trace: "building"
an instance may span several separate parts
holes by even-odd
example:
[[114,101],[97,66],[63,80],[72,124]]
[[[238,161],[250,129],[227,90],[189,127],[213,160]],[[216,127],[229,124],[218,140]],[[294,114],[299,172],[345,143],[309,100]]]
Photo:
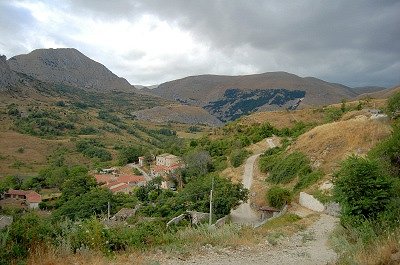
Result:
[[171,154],[166,153],[161,155],[160,155],[156,157],[156,165],[159,166],[163,166],[170,167],[174,165],[181,164],[181,160],[180,158],[176,156]]
[[115,175],[105,174],[98,174],[94,176],[96,180],[97,183],[100,184],[108,184],[108,183],[116,181],[117,177]]
[[142,176],[130,175],[123,175],[119,176],[111,175],[99,174],[94,176],[98,184],[103,186],[107,188],[114,193],[128,193],[133,190],[132,189],[133,187],[140,186],[144,186],[146,182],[144,177]]
[[4,195],[7,200],[7,198],[24,201],[30,209],[37,209],[39,206],[39,204],[42,200],[42,196],[34,191],[28,190],[29,191],[19,190],[14,190],[10,189],[9,191],[4,194],[6,195]]
[[138,158],[138,165],[141,167],[145,166],[144,165],[145,157],[143,156],[139,157]]
[[130,186],[126,183],[115,181],[117,182],[112,182],[108,184],[107,184],[103,186],[107,188],[113,193],[123,193],[127,194],[132,190],[131,186]]
[[146,182],[145,178],[143,176],[131,175],[123,175],[117,178],[118,183],[119,182],[122,182],[127,184],[130,186],[144,186],[144,185]]

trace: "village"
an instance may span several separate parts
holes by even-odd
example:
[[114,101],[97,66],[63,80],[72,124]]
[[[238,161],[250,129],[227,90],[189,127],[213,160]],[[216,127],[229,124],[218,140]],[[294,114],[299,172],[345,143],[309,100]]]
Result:
[[[98,186],[108,189],[114,194],[122,193],[127,194],[132,194],[136,188],[145,186],[150,181],[156,178],[161,178],[161,183],[160,188],[166,190],[176,191],[178,180],[179,169],[181,169],[185,166],[181,158],[171,154],[165,153],[154,157],[154,160],[149,163],[145,161],[145,157],[141,156],[136,163],[131,163],[121,167],[116,167],[106,168],[96,171],[90,172],[90,175],[94,177]],[[12,208],[26,210],[41,210],[41,203],[55,200],[61,197],[62,193],[58,190],[42,190],[38,191],[32,190],[22,190],[10,189],[0,195],[0,209]],[[10,224],[5,216],[1,216],[0,223],[0,229]],[[123,213],[133,211],[133,209],[124,209],[117,214],[123,216]]]

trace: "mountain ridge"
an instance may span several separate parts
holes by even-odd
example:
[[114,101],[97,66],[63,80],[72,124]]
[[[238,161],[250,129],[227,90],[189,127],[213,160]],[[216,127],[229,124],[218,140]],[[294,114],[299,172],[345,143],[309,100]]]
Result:
[[33,77],[39,80],[54,83],[60,83],[66,85],[83,88],[89,90],[97,90],[98,92],[107,91],[117,91],[134,92],[137,90],[125,79],[117,76],[102,64],[93,60],[74,48],[61,48],[57,49],[37,49],[27,54],[16,55],[8,59],[7,63],[13,71],[22,73]]

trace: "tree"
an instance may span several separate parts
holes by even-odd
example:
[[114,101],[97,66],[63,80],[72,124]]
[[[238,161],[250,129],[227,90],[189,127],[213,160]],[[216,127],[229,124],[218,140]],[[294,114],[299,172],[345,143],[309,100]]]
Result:
[[14,176],[7,176],[2,179],[0,179],[0,195],[10,189],[19,189],[21,185],[22,182],[18,177]]
[[336,199],[340,204],[342,208],[342,220],[351,220],[374,219],[382,212],[386,210],[391,200],[393,193],[393,184],[383,173],[379,165],[376,161],[361,157],[351,156],[343,162],[341,167],[335,176],[334,185],[334,195]]
[[400,114],[400,92],[399,92],[395,94],[388,99],[387,108],[389,112],[389,115],[393,118],[397,118]]
[[123,165],[137,161],[139,156],[140,156],[144,153],[143,152],[142,148],[134,146],[129,146],[127,147],[123,147],[123,148],[119,150],[118,159],[118,164],[122,166]]
[[177,203],[180,205],[185,205],[187,210],[193,210],[205,212],[209,212],[209,196],[212,184],[212,180],[214,177],[214,187],[213,212],[217,217],[221,217],[229,213],[232,209],[239,205],[241,201],[246,201],[248,196],[248,190],[244,188],[240,182],[235,184],[228,180],[217,175],[204,175],[206,176],[199,177],[188,183],[184,189],[177,195]]
[[203,176],[208,173],[211,169],[212,165],[212,161],[211,157],[208,152],[203,150],[198,150],[200,151],[193,151],[188,154],[184,157],[185,165],[186,165],[184,169],[182,170],[182,174],[187,182],[190,178],[194,177]]
[[79,174],[72,177],[63,183],[61,190],[62,192],[61,200],[65,202],[80,196],[81,195],[87,192],[93,188],[97,186],[96,180],[93,177],[86,174]]
[[110,201],[113,212],[117,205],[113,202],[113,196],[110,190],[103,188],[97,187],[92,189],[74,197],[70,196],[68,201],[64,203],[55,211],[53,216],[57,219],[62,217],[66,217],[70,219],[76,219],[78,218],[83,219],[88,218],[94,215],[98,215],[107,212],[108,203]]

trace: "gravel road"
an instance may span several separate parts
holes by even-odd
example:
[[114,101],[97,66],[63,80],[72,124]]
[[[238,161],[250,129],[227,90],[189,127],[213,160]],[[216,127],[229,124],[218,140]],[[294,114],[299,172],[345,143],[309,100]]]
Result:
[[175,257],[161,261],[161,264],[192,264],[215,265],[239,265],[246,264],[259,265],[263,264],[272,265],[279,265],[283,264],[290,265],[319,265],[334,264],[337,257],[336,253],[328,246],[329,233],[333,230],[337,223],[338,219],[329,215],[321,214],[319,220],[303,231],[301,231],[289,237],[285,237],[278,239],[277,245],[271,245],[267,240],[259,245],[252,247],[246,247],[235,249],[224,248],[222,249],[210,246],[205,246],[202,254],[190,257],[186,260],[179,259]]
[[[231,220],[233,223],[249,225],[257,225],[261,221],[259,216],[256,212],[251,209],[250,205],[249,200],[243,203],[236,209],[231,211]],[[254,165],[256,160],[260,154],[257,154],[250,157],[246,160],[242,182],[245,188],[250,189],[253,179],[253,173]]]

